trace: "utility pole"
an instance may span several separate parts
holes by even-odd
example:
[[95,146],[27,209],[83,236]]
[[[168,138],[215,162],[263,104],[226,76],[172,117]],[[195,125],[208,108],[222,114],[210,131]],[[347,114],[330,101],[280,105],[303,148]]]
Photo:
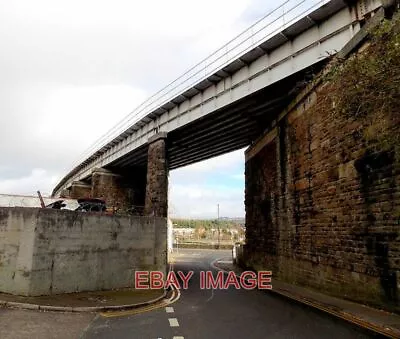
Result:
[[217,220],[218,236],[218,250],[220,247],[220,232],[219,217],[219,202],[217,205]]
[[38,189],[37,193],[41,204],[41,208],[45,208],[45,204],[40,191]]

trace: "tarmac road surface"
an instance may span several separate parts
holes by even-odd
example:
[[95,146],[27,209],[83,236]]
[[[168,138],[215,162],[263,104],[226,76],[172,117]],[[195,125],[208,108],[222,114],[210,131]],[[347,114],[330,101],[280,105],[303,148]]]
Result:
[[104,316],[99,314],[90,324],[80,338],[89,339],[114,338],[163,339],[199,339],[228,338],[237,339],[294,338],[338,338],[342,339],[351,338],[370,338],[371,334],[338,319],[264,291],[237,289],[232,287],[227,290],[200,289],[200,280],[199,275],[202,270],[212,270],[211,263],[215,260],[221,258],[228,261],[230,257],[230,251],[180,249],[178,253],[173,254],[173,268],[175,272],[181,271],[186,274],[193,269],[194,273],[189,282],[189,288],[181,291],[181,296],[175,303],[147,312],[136,314],[127,312],[122,314],[117,313]]

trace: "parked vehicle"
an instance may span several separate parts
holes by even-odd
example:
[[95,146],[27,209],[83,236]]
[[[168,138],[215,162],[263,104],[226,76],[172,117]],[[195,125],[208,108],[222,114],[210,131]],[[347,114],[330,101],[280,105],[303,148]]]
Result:
[[64,210],[70,210],[84,212],[105,212],[107,208],[106,209],[106,204],[104,200],[95,198],[83,198],[81,199],[61,199],[51,203],[45,206],[45,208],[59,209]]
[[89,212],[104,212],[107,210],[105,201],[101,199],[91,198],[86,198],[84,199],[78,199],[79,206],[76,210],[76,211]]

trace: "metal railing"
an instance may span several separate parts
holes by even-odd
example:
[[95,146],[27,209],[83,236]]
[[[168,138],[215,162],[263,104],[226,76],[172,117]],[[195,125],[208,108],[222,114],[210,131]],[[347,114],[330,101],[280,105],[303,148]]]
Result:
[[268,13],[244,31],[228,42],[209,56],[197,64],[146,100],[113,127],[105,134],[93,143],[79,158],[73,166],[76,167],[114,139],[127,130],[142,118],[207,78],[230,63],[294,23],[328,2],[330,0],[287,0],[278,7]]

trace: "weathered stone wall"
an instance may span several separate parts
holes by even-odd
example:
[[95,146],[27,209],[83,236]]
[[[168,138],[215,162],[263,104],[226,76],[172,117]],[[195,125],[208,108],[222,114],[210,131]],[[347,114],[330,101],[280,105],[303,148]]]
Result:
[[272,269],[275,278],[296,284],[312,287],[331,294],[400,311],[400,156],[398,138],[400,134],[400,114],[398,109],[385,109],[358,117],[350,112],[342,112],[335,109],[337,102],[325,99],[333,89],[329,85],[323,84],[307,95],[282,117],[270,131],[246,152],[246,191],[245,195],[247,244],[245,250],[246,264],[256,269]]
[[146,197],[145,204],[145,214],[163,217],[167,217],[168,211],[168,169],[166,149],[166,133],[159,133],[149,140],[148,156],[147,175]]
[[78,181],[74,181],[76,182],[73,182],[69,191],[70,192],[63,192],[65,196],[73,199],[86,198],[91,197],[91,185],[83,182]]
[[167,230],[166,219],[162,218],[131,217],[125,216],[107,216],[98,214],[31,208],[0,208],[0,292],[24,295],[41,295],[132,287],[134,282],[134,271],[139,270],[160,270],[166,272],[166,242]]
[[[254,253],[263,253],[266,255],[275,255],[277,250],[276,232],[278,232],[276,220],[277,216],[276,202],[277,192],[277,162],[276,141],[272,139],[249,161],[246,164],[246,199],[245,203],[246,207],[246,223],[247,239],[256,239],[257,241],[248,242],[248,250]],[[263,225],[263,227],[258,227],[258,225]]]
[[146,185],[146,173],[145,169],[137,169],[129,173],[119,174],[100,168],[93,170],[92,176],[91,197],[103,199],[106,201],[107,207],[112,208],[120,212],[130,212],[133,206],[144,206]]

